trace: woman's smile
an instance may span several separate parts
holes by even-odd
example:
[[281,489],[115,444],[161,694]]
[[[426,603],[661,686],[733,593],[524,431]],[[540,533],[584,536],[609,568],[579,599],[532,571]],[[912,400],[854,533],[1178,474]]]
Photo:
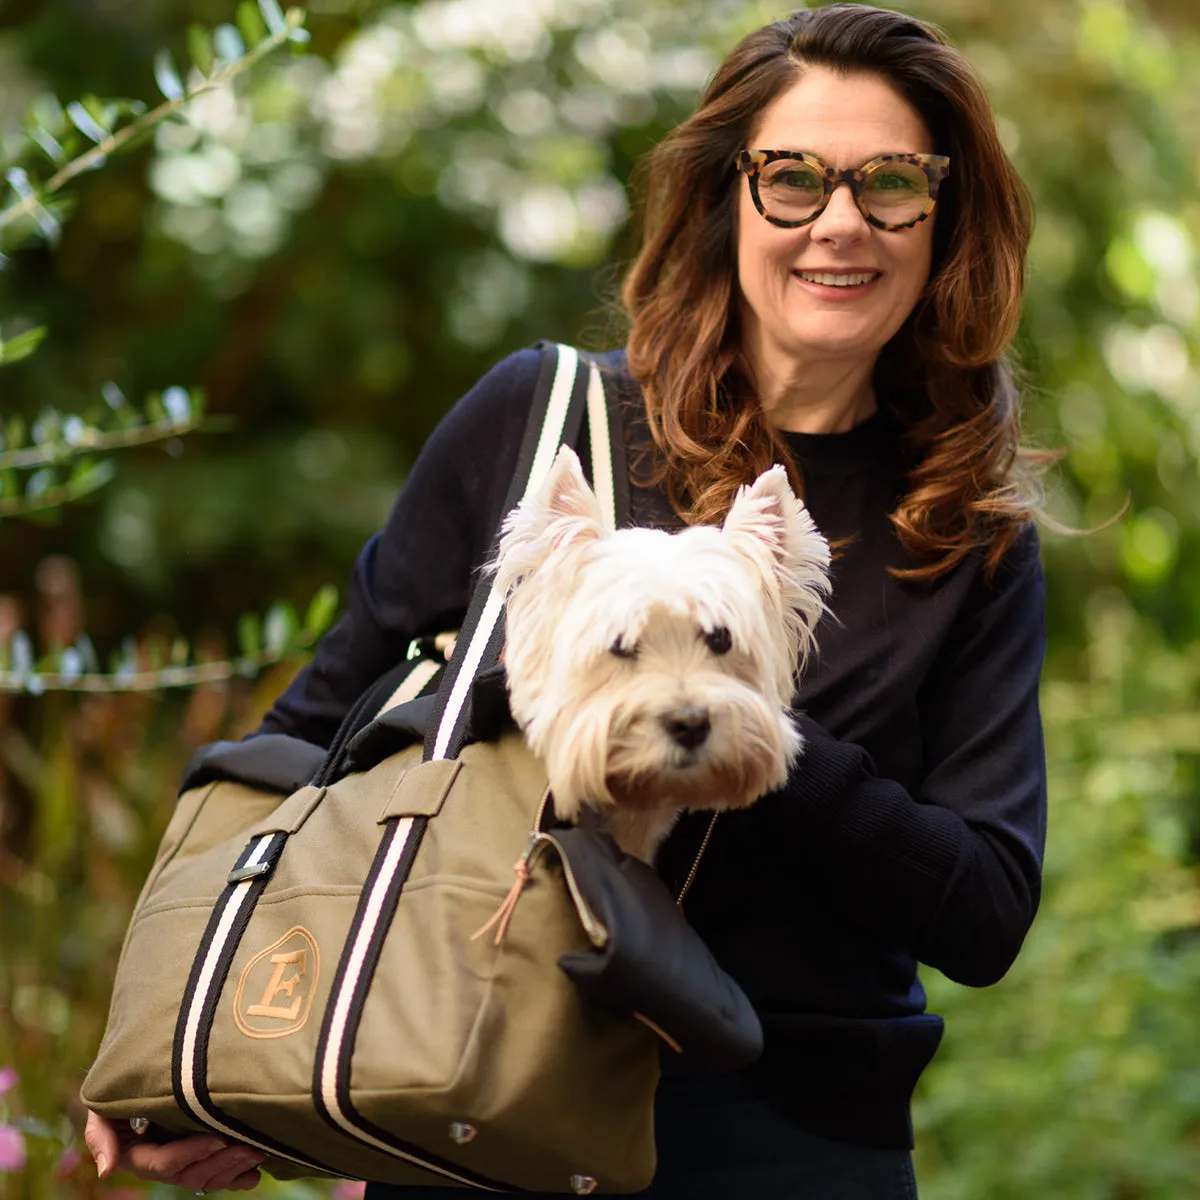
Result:
[[842,302],[859,299],[870,293],[874,286],[882,278],[882,272],[866,267],[844,268],[830,268],[820,269],[796,268],[790,273],[794,280],[803,286],[808,293],[823,299],[835,302]]

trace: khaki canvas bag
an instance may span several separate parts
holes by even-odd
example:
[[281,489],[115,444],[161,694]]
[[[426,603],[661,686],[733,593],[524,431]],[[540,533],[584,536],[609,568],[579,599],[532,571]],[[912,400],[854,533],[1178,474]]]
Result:
[[[81,1095],[102,1116],[169,1133],[216,1132],[265,1151],[265,1169],[281,1178],[315,1174],[492,1191],[629,1192],[646,1188],[654,1174],[653,1101],[663,1040],[677,1050],[693,1036],[692,998],[718,979],[720,1021],[761,1032],[736,988],[693,946],[671,960],[704,961],[667,981],[666,993],[628,1001],[612,981],[641,976],[666,938],[654,921],[685,923],[652,872],[600,841],[585,846],[574,872],[571,857],[587,842],[585,830],[555,830],[544,770],[513,728],[469,742],[502,646],[502,599],[485,583],[478,588],[448,666],[418,656],[398,689],[373,689],[360,703],[372,720],[350,720],[328,752],[290,738],[266,736],[211,748],[192,769],[137,905],[119,959],[108,1025]],[[623,466],[608,441],[609,410],[597,367],[569,347],[548,345],[510,503],[539,484],[562,440],[574,442],[586,410],[597,493],[615,521]],[[617,945],[636,949],[606,972]]]

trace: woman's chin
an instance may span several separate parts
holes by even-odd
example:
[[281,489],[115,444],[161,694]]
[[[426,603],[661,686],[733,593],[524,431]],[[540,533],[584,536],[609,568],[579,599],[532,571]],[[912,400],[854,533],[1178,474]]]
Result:
[[843,320],[837,322],[810,324],[792,331],[792,335],[784,345],[803,363],[827,359],[850,360],[860,359],[873,361],[878,354],[882,344],[875,335],[874,327],[857,329],[853,327],[855,323]]

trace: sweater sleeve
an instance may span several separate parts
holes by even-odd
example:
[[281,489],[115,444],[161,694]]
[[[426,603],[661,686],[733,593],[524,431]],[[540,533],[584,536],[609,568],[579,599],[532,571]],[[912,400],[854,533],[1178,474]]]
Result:
[[374,680],[402,658],[411,639],[458,627],[467,608],[475,576],[491,546],[518,456],[540,364],[540,352],[524,349],[498,363],[447,414],[423,447],[383,529],[369,540],[357,559],[347,588],[345,613],[321,640],[311,663],[303,668],[263,720],[258,733],[285,733],[328,747],[349,707]]
[[1045,646],[1044,587],[1036,533],[1032,525],[999,567],[993,589],[976,584],[976,600],[961,615],[921,692],[924,773],[916,795],[875,773],[870,756],[861,747],[838,740],[805,715],[797,718],[806,747],[786,786],[770,800],[784,807],[812,886],[847,919],[871,935],[906,946],[914,956],[963,984],[983,987],[999,980],[1013,963],[1038,908],[1046,816],[1046,773],[1038,690]]

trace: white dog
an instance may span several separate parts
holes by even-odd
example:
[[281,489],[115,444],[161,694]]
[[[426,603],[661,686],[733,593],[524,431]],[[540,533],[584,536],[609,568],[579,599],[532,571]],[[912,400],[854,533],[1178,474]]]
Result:
[[602,811],[620,847],[649,863],[682,809],[724,809],[744,806],[783,784],[803,742],[788,714],[797,676],[814,644],[812,636],[829,592],[829,547],[778,465],[738,492],[723,526],[694,526],[673,534],[641,527],[609,532],[573,451],[563,447],[542,487],[511,512],[506,520],[496,565],[498,583],[507,593],[506,665],[512,712],[533,750],[544,760],[558,816],[575,822],[584,806]]

